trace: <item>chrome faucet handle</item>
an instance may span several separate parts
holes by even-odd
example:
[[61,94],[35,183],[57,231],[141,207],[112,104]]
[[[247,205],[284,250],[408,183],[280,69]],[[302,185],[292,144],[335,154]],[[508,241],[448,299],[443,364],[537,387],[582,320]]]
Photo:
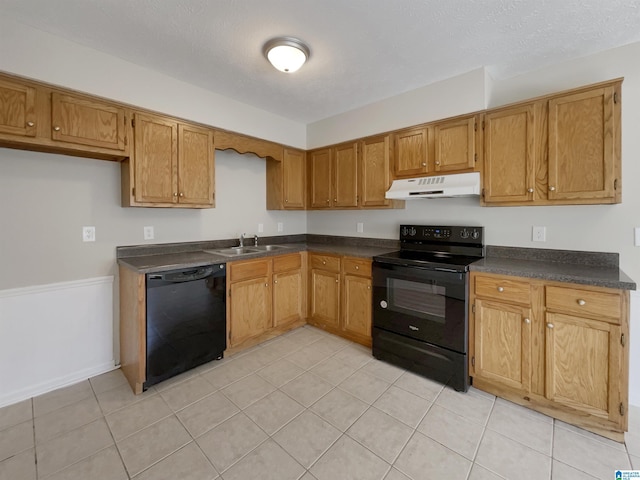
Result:
[[239,237],[239,243],[240,241],[239,247],[244,247],[244,245],[245,233],[241,233]]
[[256,233],[254,236],[254,246],[256,246],[257,248],[258,244],[258,236]]

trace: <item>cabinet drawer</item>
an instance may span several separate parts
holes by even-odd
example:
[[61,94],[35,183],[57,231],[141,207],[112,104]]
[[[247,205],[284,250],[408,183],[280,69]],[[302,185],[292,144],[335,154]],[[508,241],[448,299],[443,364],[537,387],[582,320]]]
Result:
[[343,273],[348,274],[370,277],[371,275],[371,260],[366,259],[349,257],[345,257],[343,263]]
[[229,282],[234,282],[252,278],[269,276],[270,271],[271,259],[261,259],[257,260],[253,260],[228,263],[228,268]]
[[340,273],[340,257],[328,255],[316,254],[311,254],[310,258],[310,262],[311,268],[325,270]]
[[277,273],[290,270],[301,269],[301,255],[298,253],[292,254],[273,257],[273,272]]
[[588,290],[584,289],[552,286],[546,286],[545,293],[546,307],[553,310],[580,315],[603,317],[607,317],[609,322],[620,323],[620,319],[622,314],[622,301],[620,293]]
[[475,280],[475,293],[476,295],[497,300],[511,302],[526,305],[530,305],[530,283],[526,281],[514,279],[507,277],[495,277],[477,276]]

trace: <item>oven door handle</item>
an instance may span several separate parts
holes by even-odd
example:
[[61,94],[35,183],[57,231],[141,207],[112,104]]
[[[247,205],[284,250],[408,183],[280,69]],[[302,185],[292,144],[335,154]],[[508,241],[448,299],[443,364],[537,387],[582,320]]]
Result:
[[445,272],[450,273],[463,273],[459,271],[454,269],[450,269],[438,267],[435,267],[434,270],[437,271]]

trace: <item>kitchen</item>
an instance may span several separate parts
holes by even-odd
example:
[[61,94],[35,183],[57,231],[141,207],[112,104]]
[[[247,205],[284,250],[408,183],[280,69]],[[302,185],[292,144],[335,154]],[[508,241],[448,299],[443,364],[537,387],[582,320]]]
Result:
[[[3,51],[1,69],[7,71],[119,100],[302,148],[311,148],[407,125],[481,109],[612,78],[623,77],[623,203],[618,205],[491,208],[479,207],[477,199],[447,199],[438,203],[411,201],[404,210],[382,211],[283,212],[265,210],[265,162],[255,156],[216,151],[216,209],[200,211],[160,209],[124,209],[120,207],[120,169],[117,164],[48,154],[2,149],[0,183],[7,199],[2,210],[1,289],[13,289],[115,276],[115,246],[143,243],[142,226],[154,225],[156,238],[148,243],[182,242],[218,238],[235,238],[240,232],[257,233],[259,223],[264,225],[262,236],[278,235],[278,222],[286,234],[310,233],[397,239],[397,226],[402,223],[449,224],[452,217],[460,224],[484,225],[488,245],[540,246],[531,242],[531,226],[547,226],[546,248],[619,252],[621,268],[633,279],[640,278],[638,251],[633,245],[633,228],[637,226],[637,207],[640,197],[632,182],[640,173],[634,159],[640,151],[639,140],[633,134],[640,110],[640,73],[634,61],[640,49],[637,43],[505,80],[494,81],[479,69],[331,119],[305,126],[226,99],[176,80],[42,32],[7,22],[2,25],[3,37],[21,40]],[[66,289],[41,311],[24,314],[22,304],[14,311],[16,324],[25,319],[23,335],[46,328],[46,342],[29,352],[26,345],[3,345],[3,365],[11,365],[11,372],[3,372],[3,383],[22,375],[44,374],[34,383],[42,384],[51,379],[72,377],[74,364],[90,365],[94,375],[118,358],[117,343],[117,284],[98,283],[98,297],[89,297],[81,284]],[[29,360],[16,365],[15,358],[31,358],[58,359],[47,372],[31,372]],[[93,329],[77,330],[77,326],[98,304],[103,312]],[[630,404],[640,406],[640,400],[632,350]],[[96,225],[96,243],[82,243],[79,233],[82,225]],[[78,352],[79,358],[61,357],[59,351],[72,352],[75,344],[91,344],[91,351]],[[632,293],[632,332],[638,320],[638,297]],[[427,113],[404,108],[410,102],[430,105]],[[356,232],[356,223],[363,223],[363,233]],[[127,72],[115,78],[106,72]],[[70,313],[68,305],[78,305]]]

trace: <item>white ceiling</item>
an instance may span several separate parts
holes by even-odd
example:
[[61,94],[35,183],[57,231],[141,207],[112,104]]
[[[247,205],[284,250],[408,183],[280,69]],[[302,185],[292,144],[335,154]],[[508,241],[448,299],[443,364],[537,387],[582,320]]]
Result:
[[[0,15],[66,38],[235,99],[300,122],[309,123],[484,66],[494,78],[506,78],[551,64],[640,40],[640,1],[636,0],[107,0],[0,0]],[[262,56],[262,46],[270,38],[283,35],[299,37],[312,49],[309,62],[294,74],[283,74],[272,68]]]

